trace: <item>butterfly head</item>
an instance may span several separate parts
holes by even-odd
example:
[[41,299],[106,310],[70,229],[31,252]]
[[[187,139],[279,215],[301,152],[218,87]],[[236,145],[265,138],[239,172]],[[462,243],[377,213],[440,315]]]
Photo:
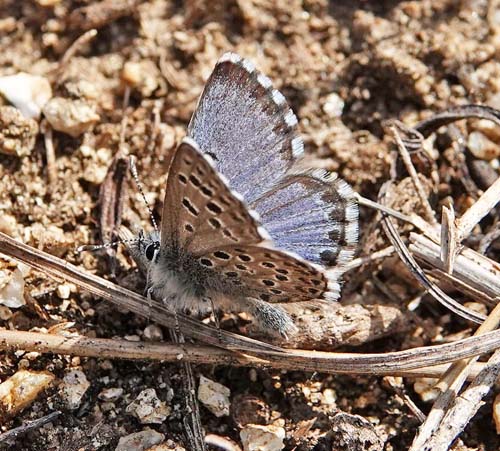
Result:
[[158,232],[154,231],[147,233],[141,230],[137,235],[136,239],[129,241],[129,249],[132,257],[143,272],[147,274],[150,267],[157,262],[160,250],[160,237]]

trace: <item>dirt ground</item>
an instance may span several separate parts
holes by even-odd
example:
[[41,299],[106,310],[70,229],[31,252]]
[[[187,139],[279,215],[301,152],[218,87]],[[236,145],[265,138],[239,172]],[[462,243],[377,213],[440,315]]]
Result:
[[[116,265],[101,253],[75,253],[76,246],[101,242],[99,190],[114,155],[119,149],[122,118],[127,117],[121,150],[136,156],[139,175],[158,218],[161,211],[167,157],[182,137],[200,92],[218,57],[231,50],[253,61],[285,96],[297,115],[310,164],[336,171],[360,194],[373,200],[382,184],[389,178],[394,145],[384,129],[384,121],[396,118],[410,125],[450,106],[476,102],[500,109],[500,4],[483,0],[364,1],[290,0],[137,1],[3,0],[0,4],[0,77],[23,71],[48,78],[55,96],[90,105],[95,116],[81,133],[53,131],[55,161],[49,161],[40,118],[26,133],[36,141],[24,155],[0,155],[0,230],[99,275],[131,287],[135,278],[130,258],[120,249]],[[0,383],[22,368],[52,373],[59,382],[70,369],[81,369],[91,385],[75,409],[66,406],[56,382],[21,413],[2,422],[0,433],[59,409],[64,414],[46,426],[19,437],[10,450],[115,450],[120,437],[151,428],[165,435],[164,449],[184,449],[179,369],[178,365],[1,351],[0,356]],[[263,421],[286,429],[285,450],[407,450],[420,423],[384,378],[329,375],[230,367],[201,366],[196,372],[231,389],[231,400],[248,400],[252,394],[267,413]],[[445,310],[423,292],[399,265],[395,256],[347,273],[342,303],[395,306],[411,319],[410,328],[358,347],[340,348],[351,352],[383,352],[439,343],[471,335],[472,325]],[[45,330],[68,321],[68,330],[87,336],[144,339],[148,321],[116,309],[104,301],[73,288],[69,294],[41,273],[32,271],[25,277],[27,304],[20,308],[2,308],[0,327],[19,330]],[[452,198],[458,215],[489,182],[484,170],[470,173],[477,192],[466,191],[460,182],[461,174],[449,156],[452,148],[450,135],[444,132],[434,142],[439,181],[432,180],[424,163],[420,169],[439,219],[442,205]],[[500,442],[492,416],[493,392],[465,430],[454,450],[499,450]],[[173,411],[162,424],[145,425],[125,410],[139,393],[151,387]],[[372,434],[363,445],[343,444],[336,433],[334,416],[341,412],[364,417]],[[361,209],[359,256],[368,255],[389,245],[371,210]],[[241,418],[234,412],[219,418],[202,406],[202,420],[205,431],[240,443]],[[133,183],[129,183],[122,223],[150,228],[147,212]],[[497,175],[500,133],[489,134],[491,155],[475,155],[473,161],[487,164],[486,174]],[[415,380],[404,379],[404,390],[425,414],[431,406],[415,389]],[[94,27],[99,33],[61,62],[64,54],[75,40]],[[420,209],[411,195],[398,207],[406,212]],[[116,399],[108,400],[101,393],[108,388],[124,389]],[[234,316],[223,317],[223,327],[237,327]],[[472,129],[462,123],[459,131],[466,141]],[[122,105],[127,84],[132,87],[125,111]],[[498,261],[498,247],[492,245],[487,256]],[[0,259],[3,270],[13,264]],[[477,247],[478,239],[467,244]]]

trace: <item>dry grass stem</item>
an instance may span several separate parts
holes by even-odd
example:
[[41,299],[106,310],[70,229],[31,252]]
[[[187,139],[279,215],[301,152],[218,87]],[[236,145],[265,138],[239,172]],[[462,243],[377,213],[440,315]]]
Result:
[[473,229],[496,205],[500,200],[500,176],[481,196],[457,221],[457,238],[459,242],[463,241],[470,234]]
[[437,224],[434,211],[430,205],[415,168],[411,160],[409,153],[404,144],[396,126],[392,125],[389,128],[396,142],[399,152],[413,183],[421,204],[424,209],[426,216],[426,220],[433,225]]
[[344,267],[346,272],[380,259],[383,259],[393,254],[395,251],[393,246],[389,246],[381,250],[373,253],[372,254],[354,259]]
[[477,323],[482,323],[486,317],[462,305],[448,295],[438,286],[429,280],[422,268],[418,264],[402,240],[390,218],[386,217],[383,220],[384,231],[396,250],[401,259],[419,282],[436,300],[444,306],[458,315],[464,318]]
[[53,188],[56,182],[57,176],[56,159],[54,146],[53,139],[53,131],[51,125],[44,119],[42,129],[44,137],[44,141],[46,154],[47,174],[49,189]]
[[62,57],[59,64],[57,72],[62,72],[65,68],[68,63],[80,49],[96,37],[98,33],[96,29],[90,29],[77,38],[66,51]]
[[21,426],[12,429],[1,434],[0,435],[0,444],[5,443],[14,443],[17,438],[22,435],[32,431],[40,428],[46,424],[51,422],[57,418],[61,413],[60,411],[54,411],[49,414],[35,420],[27,422]]
[[[456,258],[453,269],[453,276],[472,288],[487,295],[491,298],[500,298],[500,270],[497,263],[469,248],[464,248]],[[410,233],[410,244],[409,248],[416,258],[434,268],[445,271],[445,267],[440,257],[441,251],[440,246],[421,234]]]
[[[500,347],[500,331],[493,331],[478,337],[471,337],[440,345],[416,348],[408,350],[378,354],[338,353],[284,349],[256,340],[209,326],[189,317],[178,314],[177,318],[182,334],[214,346],[246,353],[272,362],[285,368],[308,371],[326,372],[333,371],[337,372],[399,375],[401,371],[447,363],[492,351]],[[95,295],[110,301],[119,306],[144,317],[154,317],[156,322],[171,328],[175,326],[175,320],[171,312],[158,302],[150,302],[144,297],[116,285],[106,280],[82,271],[69,263],[19,242],[0,232],[0,253],[24,262],[31,267],[59,280],[64,279]]]
[[451,274],[453,269],[453,265],[456,257],[458,240],[457,239],[457,232],[455,224],[455,217],[454,210],[452,206],[449,208],[443,205],[442,212],[441,237],[441,259],[443,262],[446,273]]
[[[0,349],[15,351],[19,350],[87,357],[133,360],[154,360],[168,362],[178,362],[184,360],[195,364],[219,365],[270,368],[289,370],[300,370],[304,365],[297,366],[298,361],[291,354],[290,359],[267,358],[263,355],[259,356],[233,352],[209,346],[186,343],[182,344],[170,343],[139,342],[116,339],[90,338],[77,335],[64,336],[35,332],[0,330]],[[338,361],[339,365],[326,366],[319,371],[335,374],[356,374],[385,375],[411,377],[432,377],[437,378],[443,375],[451,365],[447,363],[410,369],[399,369],[395,367],[389,370],[382,367],[372,368],[368,365],[355,365],[351,368],[347,365],[341,364],[349,354],[339,353],[322,353]],[[484,367],[485,363],[474,363],[468,377],[472,380]],[[350,354],[372,360],[377,355],[367,354]],[[380,354],[382,360],[384,354]]]

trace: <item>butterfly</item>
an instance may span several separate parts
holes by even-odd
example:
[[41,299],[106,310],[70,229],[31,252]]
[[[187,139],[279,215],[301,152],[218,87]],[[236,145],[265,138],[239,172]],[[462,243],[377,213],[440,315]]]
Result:
[[141,233],[131,246],[132,256],[146,268],[148,293],[156,299],[164,301],[175,310],[197,314],[208,313],[213,306],[226,311],[250,313],[263,331],[286,338],[297,330],[291,318],[279,304],[316,300],[337,300],[340,295],[340,278],[346,265],[353,257],[358,237],[358,209],[353,190],[347,183],[325,170],[302,170],[297,167],[304,154],[303,142],[297,131],[297,119],[281,93],[273,87],[269,78],[258,71],[251,62],[233,53],[226,53],[220,58],[207,82],[188,127],[187,135],[177,147],[169,162],[160,231]]

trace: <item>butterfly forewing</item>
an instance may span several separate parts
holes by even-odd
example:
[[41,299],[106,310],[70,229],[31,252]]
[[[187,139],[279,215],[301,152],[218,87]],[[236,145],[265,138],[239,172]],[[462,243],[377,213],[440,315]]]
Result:
[[162,246],[174,247],[194,255],[202,253],[208,249],[233,244],[251,244],[261,242],[263,238],[256,220],[252,217],[244,203],[229,189],[223,179],[212,166],[206,157],[202,154],[193,140],[185,139],[177,149],[169,169],[163,211],[161,231],[161,242]]
[[202,151],[214,156],[216,168],[230,180],[232,189],[241,194],[249,204],[268,189],[289,170],[296,158],[303,154],[303,143],[297,132],[297,120],[282,94],[273,88],[270,80],[255,69],[252,63],[230,52],[223,56],[216,65],[206,85],[188,129],[188,135],[196,141]]

